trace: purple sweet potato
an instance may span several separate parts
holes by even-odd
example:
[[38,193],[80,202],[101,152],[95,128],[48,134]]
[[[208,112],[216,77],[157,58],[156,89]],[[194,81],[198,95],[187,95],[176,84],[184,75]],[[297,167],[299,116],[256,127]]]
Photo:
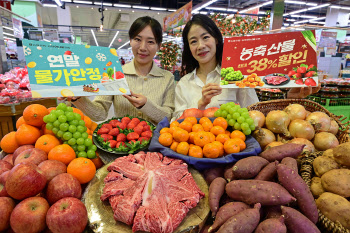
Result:
[[209,204],[212,214],[212,216],[215,216],[219,208],[219,202],[221,197],[225,191],[225,187],[227,183],[225,179],[221,177],[218,177],[214,179],[210,185],[209,190]]
[[292,169],[296,172],[298,172],[298,165],[296,159],[289,157],[285,157],[287,158],[283,158],[281,162],[281,164],[283,164]]
[[320,233],[320,232],[316,225],[312,222],[305,216],[298,211],[292,208],[283,206],[280,208],[282,209],[282,213],[285,219],[285,223],[287,227],[289,233]]
[[255,178],[255,180],[272,181],[276,175],[277,173],[277,165],[280,163],[277,161],[270,163],[262,169],[259,173]]
[[231,164],[231,165],[226,166],[224,172],[224,178],[229,182],[235,179],[233,175],[233,170],[232,170],[235,164]]
[[247,204],[261,203],[261,205],[282,205],[287,204],[296,199],[291,196],[287,190],[280,185],[276,183],[267,181],[253,180],[234,180],[226,185],[226,191],[227,195],[237,201],[241,201]]
[[242,202],[230,202],[221,207],[217,213],[215,220],[213,224],[209,229],[208,232],[214,232],[225,223],[228,219],[244,210],[251,208],[246,204]]
[[255,177],[261,170],[264,167],[269,163],[267,160],[261,157],[257,156],[251,156],[253,157],[249,157],[239,160],[233,167],[233,176],[237,179],[249,179]]
[[214,168],[208,169],[204,171],[204,176],[206,181],[209,186],[213,180],[218,177],[223,177],[224,169],[224,167],[216,167]]
[[252,233],[257,226],[258,226],[260,219],[260,213],[259,211],[261,207],[261,203],[256,203],[253,209],[250,209],[244,210],[237,214],[233,216],[224,223],[217,232],[218,233]]
[[312,194],[309,188],[305,182],[297,172],[283,164],[279,164],[277,167],[278,178],[282,186],[287,190],[297,199],[297,203],[302,213],[307,217],[315,224],[318,220],[318,213],[316,204]]
[[263,208],[266,215],[265,217],[266,219],[273,218],[279,218],[282,214],[281,210],[281,206],[279,205],[275,206],[264,206],[264,208]]
[[279,146],[273,147],[272,147],[267,150],[266,150],[261,153],[260,152],[260,156],[266,159],[270,162],[272,162],[276,160],[281,161],[283,158],[288,157],[297,158],[302,152],[305,145],[291,143],[287,143]]
[[279,217],[281,218],[275,218],[267,219],[261,222],[256,229],[254,233],[287,233],[287,229],[285,224],[284,223],[284,217],[282,216]]

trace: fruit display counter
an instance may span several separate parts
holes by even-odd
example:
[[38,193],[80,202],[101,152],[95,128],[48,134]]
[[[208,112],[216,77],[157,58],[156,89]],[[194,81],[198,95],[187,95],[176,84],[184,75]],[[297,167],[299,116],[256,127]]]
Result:
[[[242,108],[234,103],[228,103],[202,111],[198,109],[187,109],[178,120],[169,123],[166,118],[156,126],[142,119],[132,116],[109,119],[98,125],[78,109],[61,104],[48,108],[40,104],[31,104],[24,108],[23,115],[16,122],[17,130],[9,132],[1,139],[0,174],[0,217],[0,231],[22,232],[30,226],[30,232],[133,232],[137,231],[170,233],[176,232],[272,232],[277,229],[281,232],[329,232],[334,231],[325,224],[338,221],[344,232],[349,231],[347,209],[342,210],[330,204],[333,199],[343,203],[342,207],[348,206],[349,161],[348,130],[341,119],[320,105],[310,100],[273,100]],[[304,166],[307,158],[313,158],[311,173],[308,180],[300,166]]]

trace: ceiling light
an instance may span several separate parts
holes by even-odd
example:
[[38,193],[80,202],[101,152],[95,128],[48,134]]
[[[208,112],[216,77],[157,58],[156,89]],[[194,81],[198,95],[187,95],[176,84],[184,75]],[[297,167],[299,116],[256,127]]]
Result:
[[266,14],[266,11],[261,11],[259,10],[258,14]]
[[341,9],[348,10],[350,10],[350,7],[341,7]]
[[307,2],[299,1],[290,1],[286,0],[285,3],[294,4],[298,4],[305,5],[306,3]]
[[103,8],[106,10],[108,10],[108,8]]
[[76,8],[79,8],[79,6],[76,6]]
[[87,4],[93,4],[91,2],[87,1],[74,0],[74,3]]
[[42,40],[46,42],[52,42],[50,40],[44,39]]
[[330,6],[330,8],[334,8],[339,9],[341,8],[341,6],[337,6],[334,5]]
[[111,46],[119,33],[119,31],[117,31],[110,44],[108,47],[112,47]]
[[306,23],[310,21],[308,20],[301,20],[303,21],[298,21],[294,23],[297,24]]
[[92,6],[91,9],[94,9]]
[[133,13],[136,11],[132,10]]
[[121,9],[118,10],[121,11]]
[[61,1],[62,0],[54,0],[57,5],[61,7],[63,5]]
[[14,31],[13,30],[15,29],[9,27],[3,26],[3,28],[10,30]]
[[123,45],[118,48],[119,49],[120,49],[130,43],[130,41],[127,41],[127,42],[123,44]]
[[317,6],[317,4],[315,3],[306,3],[307,6]]
[[57,7],[57,5],[51,4],[43,4],[43,7]]
[[70,0],[61,0],[64,2],[73,2]]
[[117,7],[130,8],[131,8],[131,5],[119,4],[115,4],[112,6]]
[[168,11],[173,12],[178,11],[175,9],[168,9]]
[[103,5],[108,6],[113,6],[113,4],[111,3],[103,3]]
[[245,9],[241,11],[239,11],[240,13],[244,13],[248,11],[252,10],[256,8],[259,8],[263,6],[269,5],[273,3],[273,1],[269,1],[262,4],[259,4],[255,6],[253,6],[249,8]]
[[148,11],[149,7],[145,6],[141,6],[133,5],[132,8],[139,9],[147,9]]
[[95,41],[97,47],[98,45],[99,47],[97,40],[95,36],[95,34],[92,28],[91,31],[91,32]]
[[320,8],[326,7],[330,5],[329,3],[325,4],[324,4],[312,7],[311,7],[306,10],[312,10]]
[[9,33],[3,32],[4,36],[5,35],[16,37],[14,35]]
[[167,9],[166,8],[152,7],[149,9],[153,10],[162,11],[166,11]]
[[205,3],[197,8],[195,6],[192,10],[192,12],[197,12],[197,14],[199,10],[208,6],[215,2],[219,1],[217,0],[210,0],[210,1]]
[[318,17],[320,18],[316,18],[309,21],[315,21],[322,20],[326,19],[326,17]]
[[293,22],[297,20],[293,19],[286,19],[286,21],[290,21]]

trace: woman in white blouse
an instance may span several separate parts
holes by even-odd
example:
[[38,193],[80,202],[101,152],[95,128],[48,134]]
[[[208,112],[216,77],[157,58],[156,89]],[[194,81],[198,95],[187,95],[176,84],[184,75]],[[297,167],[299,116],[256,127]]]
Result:
[[[232,101],[239,104],[244,108],[259,101],[254,88],[240,89],[223,89],[219,86],[221,75],[221,67],[223,48],[223,37],[215,22],[205,15],[199,14],[194,16],[186,25],[183,31],[183,40],[184,48],[182,58],[181,75],[184,75],[177,84],[175,91],[175,111],[173,115],[173,121],[182,115],[183,111],[189,108],[197,108],[203,110],[210,107],[219,107],[220,104]],[[304,98],[309,94],[317,92],[321,86],[312,89],[311,87],[305,88],[294,88],[289,91],[288,98]]]

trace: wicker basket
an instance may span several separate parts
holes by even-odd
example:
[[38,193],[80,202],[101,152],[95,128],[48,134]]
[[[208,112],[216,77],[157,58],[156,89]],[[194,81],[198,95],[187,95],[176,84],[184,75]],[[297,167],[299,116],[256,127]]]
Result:
[[253,110],[257,110],[261,112],[266,116],[270,111],[277,110],[282,110],[291,104],[299,104],[305,107],[306,110],[311,112],[320,111],[325,113],[337,122],[339,126],[339,130],[336,136],[340,144],[349,141],[349,130],[350,124],[349,126],[350,121],[346,121],[346,117],[342,116],[337,116],[330,112],[319,104],[313,101],[305,99],[282,99],[280,100],[274,100],[256,103],[247,107],[249,111]]
[[[306,155],[301,160],[301,168],[300,172],[301,176],[308,186],[310,187],[311,184],[311,180],[314,175],[313,166],[313,162],[316,157],[320,156],[324,153],[322,152],[317,152]],[[318,225],[324,229],[325,231],[335,233],[350,233],[350,230],[349,230],[345,228],[338,222],[334,222],[329,219],[325,216],[318,209],[319,216]]]

